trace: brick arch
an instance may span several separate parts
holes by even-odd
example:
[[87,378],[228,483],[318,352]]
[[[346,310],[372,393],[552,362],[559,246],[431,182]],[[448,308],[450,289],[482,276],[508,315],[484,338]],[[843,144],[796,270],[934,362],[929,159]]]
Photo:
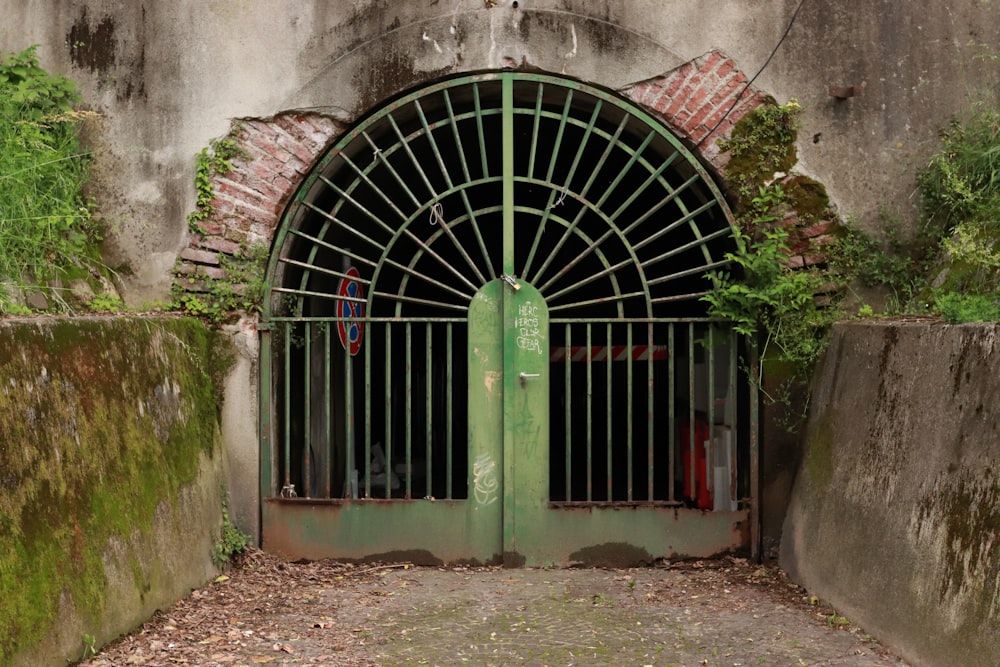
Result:
[[[284,211],[302,181],[328,146],[346,130],[345,124],[317,114],[289,112],[265,119],[242,119],[235,122],[229,136],[240,150],[241,156],[231,161],[232,170],[212,177],[213,198],[211,215],[198,223],[198,232],[191,235],[177,262],[175,286],[182,291],[196,293],[210,291],[212,281],[226,278],[226,258],[236,258],[245,247],[262,243],[270,246]],[[727,156],[718,149],[717,141],[729,138],[737,121],[767,100],[767,95],[746,86],[748,79],[731,58],[718,51],[712,51],[659,76],[630,85],[620,90],[622,94],[656,113],[682,138],[697,146],[703,158],[724,176]]]

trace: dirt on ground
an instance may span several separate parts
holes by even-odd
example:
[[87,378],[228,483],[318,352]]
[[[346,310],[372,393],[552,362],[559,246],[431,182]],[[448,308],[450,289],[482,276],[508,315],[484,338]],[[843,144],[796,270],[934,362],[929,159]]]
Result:
[[332,562],[292,563],[259,551],[250,551],[232,571],[161,612],[131,634],[80,663],[85,667],[203,665],[334,665],[343,667],[410,665],[627,665],[669,667],[774,665],[795,666],[907,667],[864,631],[791,582],[780,569],[736,558],[668,563],[644,569],[528,569],[415,567],[405,563],[356,565]]

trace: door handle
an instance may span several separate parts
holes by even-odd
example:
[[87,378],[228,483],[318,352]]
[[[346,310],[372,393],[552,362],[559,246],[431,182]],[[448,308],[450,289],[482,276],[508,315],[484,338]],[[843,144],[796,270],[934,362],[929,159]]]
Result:
[[541,377],[539,373],[532,373],[520,372],[519,375],[520,382],[522,387],[526,387],[526,383],[528,379]]

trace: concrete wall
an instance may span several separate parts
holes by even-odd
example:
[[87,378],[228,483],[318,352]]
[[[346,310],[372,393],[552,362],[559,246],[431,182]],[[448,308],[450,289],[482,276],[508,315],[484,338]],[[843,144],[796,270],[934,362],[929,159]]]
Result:
[[1000,654],[1000,410],[1000,325],[839,324],[816,383],[804,457],[794,488],[782,541],[781,562],[794,580],[830,603],[918,666],[994,667]]
[[[82,657],[88,634],[98,647],[140,624],[218,573],[210,555],[220,532],[226,466],[219,426],[218,385],[229,371],[241,372],[229,343],[193,319],[79,318],[75,319],[4,320],[0,325],[0,635],[0,665],[32,666],[65,664]],[[256,486],[256,470],[245,485]]]
[[[185,243],[185,214],[194,207],[194,155],[212,139],[226,133],[233,118],[267,118],[284,111],[307,110],[347,122],[394,93],[442,74],[510,66],[528,66],[578,77],[617,89],[668,71],[716,48],[727,54],[748,74],[757,71],[777,44],[798,4],[797,0],[717,0],[708,11],[701,0],[557,0],[487,1],[299,0],[278,5],[264,0],[181,0],[171,3],[71,0],[58,3],[0,0],[0,50],[17,50],[38,42],[44,66],[79,80],[86,103],[103,115],[92,131],[102,209],[112,232],[108,258],[125,273],[127,299],[133,303],[164,297],[170,287],[170,269]],[[911,214],[913,173],[934,146],[937,128],[969,106],[969,93],[999,83],[1000,73],[986,57],[1000,49],[1000,15],[987,0],[959,3],[837,0],[804,4],[793,29],[755,85],[781,102],[796,96],[803,106],[799,169],[826,184],[843,213],[873,227],[879,206]],[[838,101],[827,94],[829,85],[865,86],[865,95]]]

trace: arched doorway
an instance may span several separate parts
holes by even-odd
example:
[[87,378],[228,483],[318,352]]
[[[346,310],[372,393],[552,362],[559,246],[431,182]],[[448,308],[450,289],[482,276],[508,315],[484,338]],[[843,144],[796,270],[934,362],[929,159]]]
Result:
[[453,78],[404,95],[366,116],[328,150],[301,187],[274,239],[262,328],[261,439],[264,546],[296,556],[519,563],[634,562],[676,555],[707,555],[747,545],[755,473],[751,428],[754,397],[744,374],[747,347],[725,323],[708,319],[701,298],[733,247],[731,213],[709,175],[668,129],[626,99],[585,84],[549,75],[503,72]]

